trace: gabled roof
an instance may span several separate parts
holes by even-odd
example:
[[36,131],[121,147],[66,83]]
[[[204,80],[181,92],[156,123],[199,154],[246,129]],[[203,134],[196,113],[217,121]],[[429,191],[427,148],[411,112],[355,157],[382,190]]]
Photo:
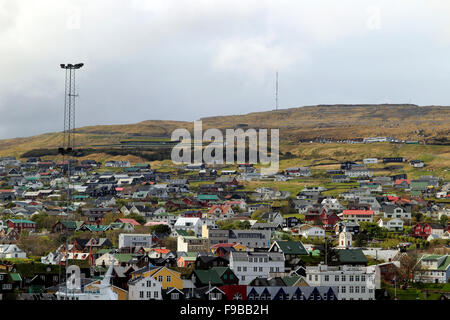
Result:
[[339,260],[340,264],[352,264],[356,263],[367,264],[368,261],[364,254],[362,249],[335,249],[337,250],[333,250],[337,253]]
[[296,255],[307,255],[308,253],[301,242],[299,241],[283,241],[277,240],[275,242],[283,253],[285,254]]

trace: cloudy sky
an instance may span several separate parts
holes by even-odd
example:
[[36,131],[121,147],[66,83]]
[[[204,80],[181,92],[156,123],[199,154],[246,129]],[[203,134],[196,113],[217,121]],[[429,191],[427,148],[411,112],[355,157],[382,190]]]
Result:
[[149,119],[194,120],[202,117],[270,110],[274,108],[275,74],[279,70],[279,108],[318,104],[349,103],[413,103],[421,105],[450,105],[450,2],[446,0],[347,1],[325,0],[114,0],[39,0],[0,0],[0,138],[18,137],[62,130],[64,75],[58,64],[84,62],[86,66],[76,74],[79,96],[77,103],[77,126],[104,124],[133,123]]

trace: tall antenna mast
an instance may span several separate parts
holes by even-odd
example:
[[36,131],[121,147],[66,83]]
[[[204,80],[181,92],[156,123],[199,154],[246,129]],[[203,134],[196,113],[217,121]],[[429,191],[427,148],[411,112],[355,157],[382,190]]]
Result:
[[[67,155],[67,167],[66,174],[68,182],[67,189],[66,221],[69,217],[69,205],[71,200],[70,179],[71,172],[70,165],[71,155],[73,154],[74,142],[74,136],[73,131],[75,128],[75,99],[77,96],[75,88],[75,71],[83,67],[84,63],[80,63],[76,64],[60,64],[60,67],[65,70],[65,82],[64,115],[64,122],[63,145],[57,150],[63,156],[62,167],[65,168],[65,155]],[[69,236],[68,229],[66,226],[66,257],[65,264],[66,298],[68,293],[67,278],[67,271],[69,260],[69,249],[68,238]]]
[[278,70],[276,73],[276,85],[275,100],[276,110],[278,110]]

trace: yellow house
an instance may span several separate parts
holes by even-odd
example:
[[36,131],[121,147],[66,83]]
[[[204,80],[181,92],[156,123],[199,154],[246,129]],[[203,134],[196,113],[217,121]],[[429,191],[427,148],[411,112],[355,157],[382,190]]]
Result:
[[[111,286],[112,290],[118,295],[118,300],[127,300],[127,291],[115,286]],[[98,287],[92,286],[94,284],[99,285],[101,281],[99,280],[96,281],[91,283],[90,283],[87,285],[86,285],[84,290],[87,291],[98,289],[96,288]]]
[[183,282],[181,278],[181,273],[177,272],[166,267],[146,267],[135,271],[131,273],[132,279],[139,277],[151,277],[156,280],[160,282],[162,286],[162,289],[166,289],[172,287],[182,290],[183,288]]

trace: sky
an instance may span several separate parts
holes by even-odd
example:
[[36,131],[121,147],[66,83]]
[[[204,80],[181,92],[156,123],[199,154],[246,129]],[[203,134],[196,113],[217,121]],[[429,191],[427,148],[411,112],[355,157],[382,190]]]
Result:
[[0,139],[29,136],[42,133],[60,131],[63,127],[64,71],[58,66],[62,63],[85,63],[84,67],[77,72],[77,87],[76,126],[135,123],[146,120],[177,120],[192,121],[209,116],[239,114],[275,109],[275,74],[279,72],[279,109],[320,104],[412,103],[420,105],[450,105],[450,2],[446,0],[353,0],[161,0],[77,0],[0,0]]

